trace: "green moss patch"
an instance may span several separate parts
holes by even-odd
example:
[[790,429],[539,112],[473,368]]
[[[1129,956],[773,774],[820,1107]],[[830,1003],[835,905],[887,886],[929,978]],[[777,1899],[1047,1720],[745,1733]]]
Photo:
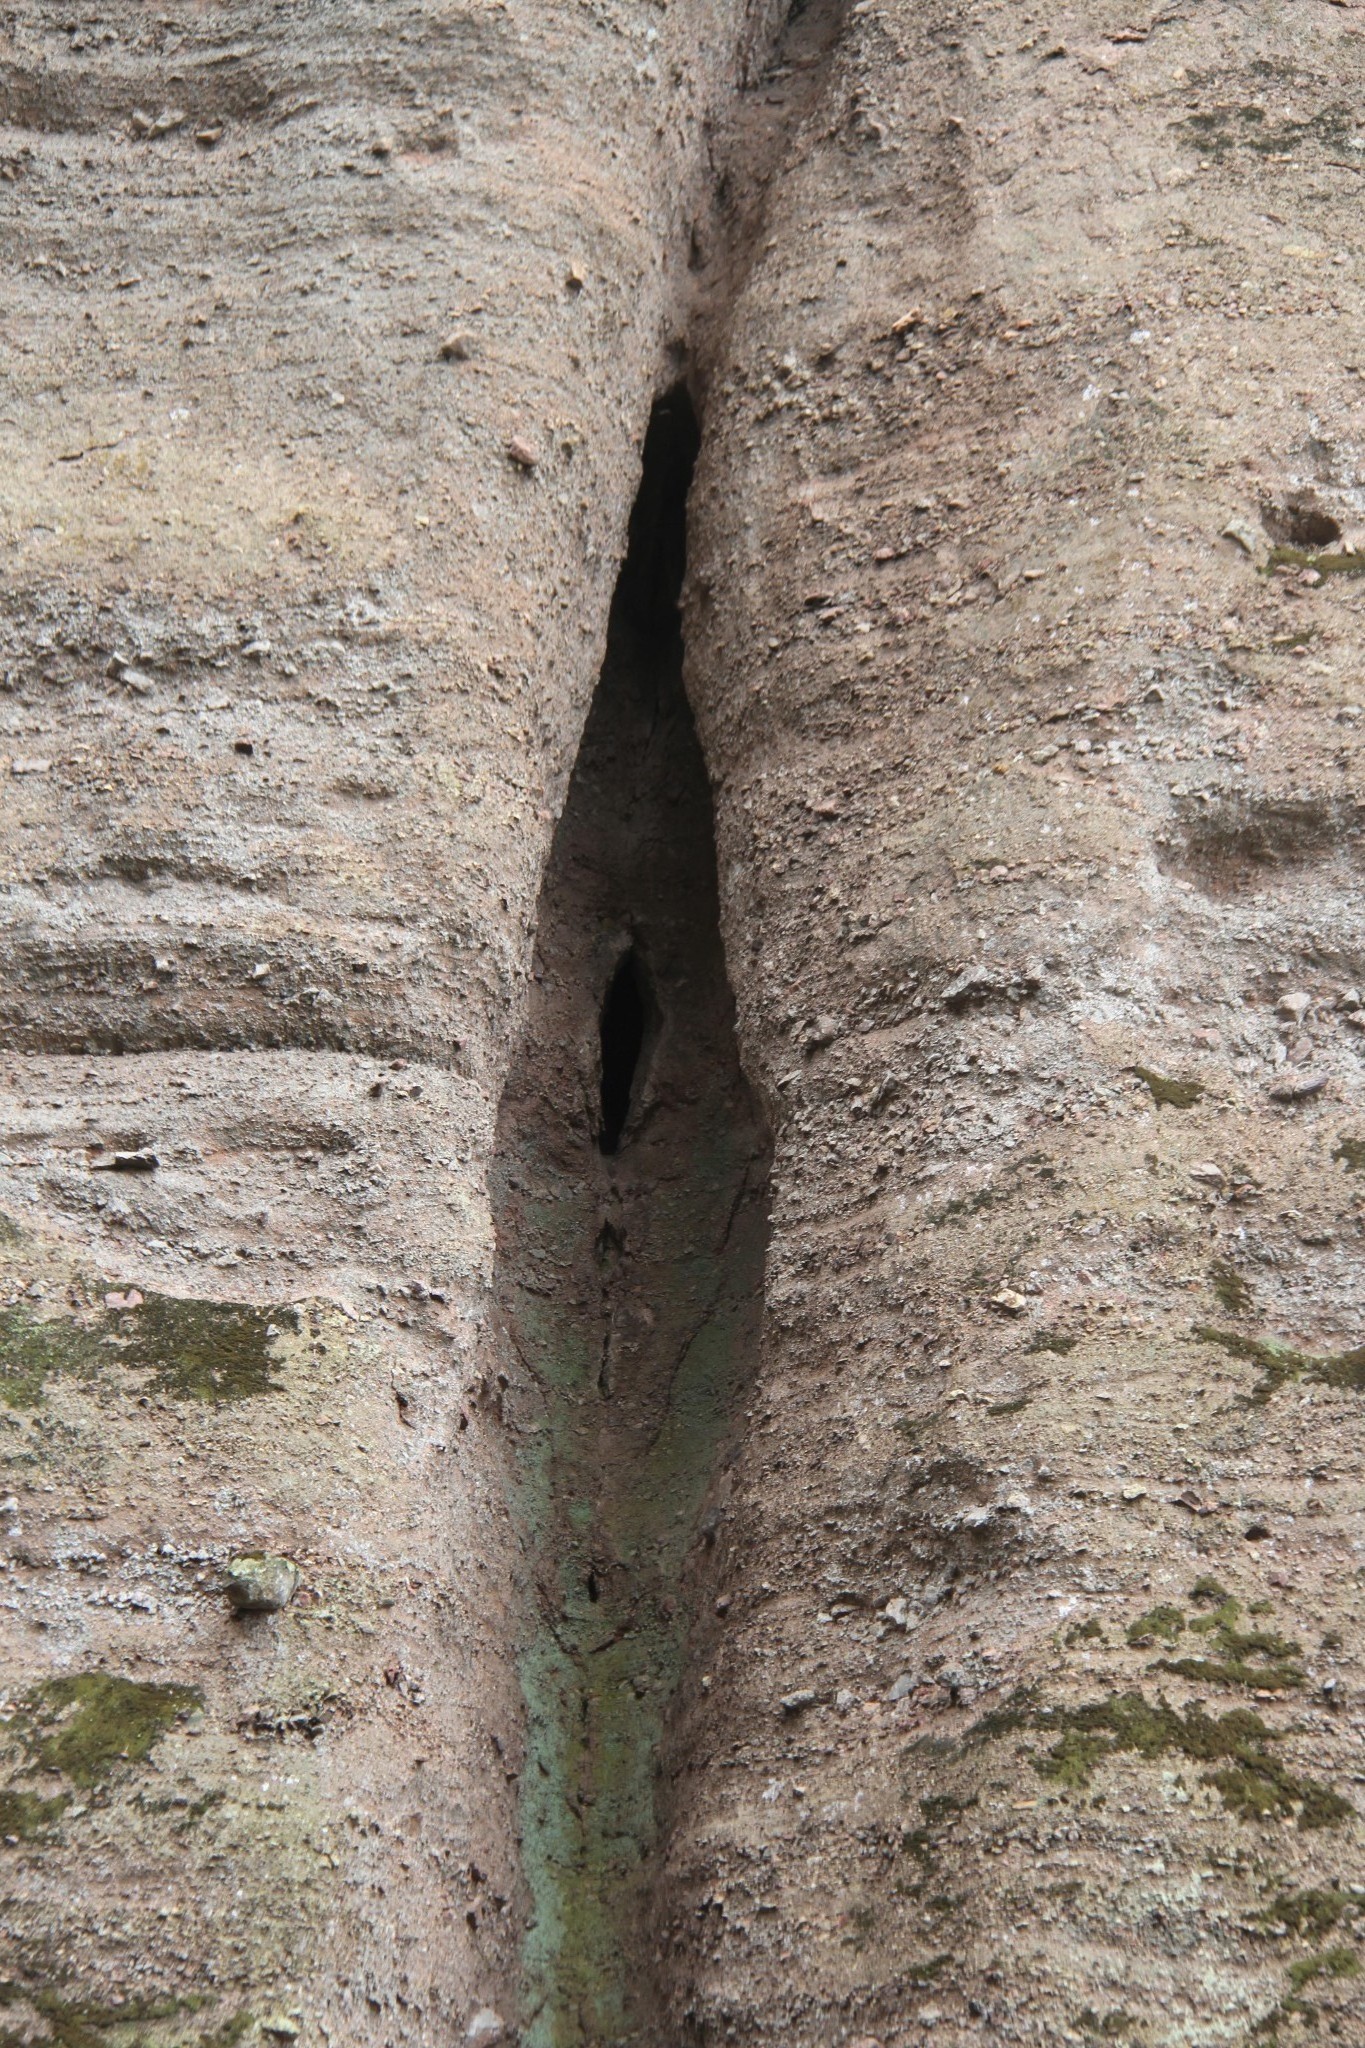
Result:
[[1211,1601],[1219,1605],[1227,1601],[1230,1596],[1227,1591],[1216,1578],[1208,1575],[1201,1575],[1195,1582],[1190,1591],[1191,1600],[1197,1602]]
[[973,1794],[964,1800],[950,1794],[922,1796],[919,1803],[926,1823],[929,1827],[941,1827],[949,1824],[963,1813],[977,1806],[979,1795]]
[[66,1317],[39,1319],[22,1305],[0,1310],[0,1402],[13,1409],[33,1409],[42,1402],[48,1378],[63,1372],[92,1378],[104,1361],[91,1334]]
[[1266,574],[1281,566],[1313,569],[1324,576],[1336,575],[1355,576],[1365,575],[1365,553],[1345,549],[1323,550],[1306,549],[1285,545],[1278,545],[1271,549],[1266,566]]
[[1358,1911],[1357,1903],[1349,1894],[1332,1889],[1282,1892],[1258,1917],[1267,1925],[1283,1925],[1300,1937],[1311,1940],[1321,1940],[1344,1918]]
[[1152,1760],[1171,1752],[1213,1766],[1203,1781],[1219,1790],[1227,1809],[1246,1819],[1297,1817],[1301,1829],[1338,1825],[1355,1812],[1348,1800],[1317,1781],[1295,1777],[1272,1754],[1268,1746],[1280,1738],[1254,1712],[1239,1708],[1214,1718],[1194,1704],[1183,1714],[1163,1700],[1153,1703],[1134,1691],[1122,1696],[1072,1709],[1041,1709],[1026,1715],[1026,1725],[1059,1732],[1054,1746],[1033,1764],[1039,1775],[1076,1791],[1085,1788],[1100,1762],[1125,1751]]
[[70,1802],[68,1794],[46,1799],[34,1793],[14,1788],[0,1789],[0,1839],[28,1841],[46,1838],[50,1834]]
[[1277,116],[1255,101],[1239,105],[1221,105],[1185,116],[1171,125],[1203,156],[1219,159],[1242,149],[1263,157],[1286,159],[1311,154],[1315,147],[1341,156],[1357,127],[1356,116],[1345,102],[1325,107],[1302,119],[1289,114]]
[[1318,1355],[1304,1352],[1274,1339],[1256,1338],[1202,1324],[1195,1326],[1193,1334],[1199,1342],[1218,1346],[1234,1356],[1260,1365],[1263,1375],[1248,1398],[1255,1405],[1264,1405],[1279,1388],[1290,1380],[1302,1380],[1365,1392],[1365,1346],[1340,1354]]
[[116,1319],[123,1366],[152,1373],[151,1387],[175,1399],[220,1404],[282,1390],[273,1373],[272,1344],[283,1332],[297,1333],[299,1322],[296,1310],[221,1303],[152,1294],[137,1309],[121,1312]]
[[1253,1305],[1252,1293],[1243,1275],[1226,1260],[1215,1260],[1209,1270],[1210,1281],[1215,1295],[1221,1306],[1231,1314],[1241,1315],[1249,1312]]
[[1206,1092],[1204,1085],[1195,1081],[1184,1081],[1164,1076],[1144,1066],[1136,1065],[1130,1070],[1148,1087],[1154,1102],[1159,1105],[1185,1109],[1197,1103]]
[[0,1981],[0,2008],[22,2003],[38,2015],[45,2032],[35,2036],[29,2023],[20,2030],[0,2026],[0,2048],[164,2048],[230,2048],[234,2048],[252,2028],[252,2016],[242,2011],[209,2033],[191,2033],[185,2028],[184,2015],[197,2001],[129,2001],[120,2007],[107,2007],[46,1988],[30,1988],[12,1980]]
[[32,1767],[61,1773],[77,1785],[87,1789],[105,1780],[121,1761],[142,1762],[179,1716],[203,1704],[199,1689],[181,1685],[145,1683],[102,1672],[89,1672],[48,1680],[31,1691],[19,1705],[9,1729]]
[[1240,1606],[1236,1599],[1226,1595],[1216,1612],[1191,1621],[1190,1631],[1210,1636],[1214,1656],[1161,1660],[1160,1668],[1199,1681],[1221,1684],[1238,1684],[1275,1690],[1299,1687],[1304,1681],[1303,1669],[1295,1661],[1302,1653],[1302,1645],[1271,1632],[1238,1628]]
[[1076,1337],[1055,1331],[1036,1331],[1024,1348],[1026,1354],[1049,1353],[1065,1357],[1075,1350],[1078,1341]]
[[1186,1626],[1183,1610],[1171,1605],[1158,1605],[1135,1619],[1126,1629],[1126,1639],[1130,1647],[1141,1647],[1158,1639],[1172,1645]]
[[1365,1139],[1342,1137],[1332,1152],[1332,1159],[1343,1163],[1349,1172],[1365,1171]]
[[998,1191],[990,1187],[983,1187],[953,1199],[929,1212],[928,1221],[937,1228],[950,1221],[975,1214],[1002,1203],[1003,1197]]
[[1289,1966],[1288,1974],[1295,1993],[1299,1992],[1310,1982],[1317,1978],[1326,1977],[1339,1980],[1358,1976],[1361,1972],[1360,1959],[1353,1949],[1337,1947],[1317,1956],[1303,1959]]
[[137,1308],[104,1313],[92,1327],[65,1316],[39,1318],[22,1305],[0,1311],[0,1402],[13,1408],[34,1408],[43,1401],[48,1380],[61,1373],[91,1380],[112,1366],[151,1374],[149,1388],[173,1399],[222,1404],[282,1390],[274,1375],[274,1344],[283,1333],[297,1334],[300,1319],[292,1307],[270,1308],[149,1294]]

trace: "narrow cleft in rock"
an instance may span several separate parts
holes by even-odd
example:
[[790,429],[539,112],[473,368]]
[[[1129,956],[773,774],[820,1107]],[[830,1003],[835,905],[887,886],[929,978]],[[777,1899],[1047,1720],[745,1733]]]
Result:
[[767,1227],[768,1139],[740,1069],[718,921],[711,792],[684,689],[677,604],[684,564],[686,495],[698,438],[690,401],[679,391],[656,404],[600,677],[539,904],[538,966],[524,1043],[502,1104],[495,1197],[499,1234],[499,1301],[518,1431],[517,1503],[535,1563],[537,1624],[520,1657],[529,1738],[522,1797],[523,1860],[534,1908],[525,1950],[526,2042],[533,2048],[657,2040],[649,1896],[657,1846],[656,1777],[670,1703],[681,1676],[702,1539],[700,1517],[758,1341]]

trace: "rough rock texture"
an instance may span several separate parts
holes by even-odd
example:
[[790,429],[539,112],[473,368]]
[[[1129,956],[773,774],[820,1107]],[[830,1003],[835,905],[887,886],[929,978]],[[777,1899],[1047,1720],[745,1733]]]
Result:
[[[706,131],[771,31],[762,5],[329,5],[141,8],[119,0],[93,14],[29,7],[0,20],[4,397],[0,397],[2,990],[0,1393],[9,1499],[2,1679],[9,1705],[3,1894],[6,2039],[228,2041],[253,2030],[357,2042],[445,2041],[515,1978],[525,1922],[517,1852],[516,1558],[493,1410],[479,1405],[476,1350],[492,1272],[486,1168],[525,978],[541,871],[598,671],[652,395],[676,370],[690,225],[709,180]],[[294,1560],[303,1583],[280,1615],[233,1618],[224,1589],[231,1558],[258,1550]],[[78,1769],[40,1731],[74,1727]]]
[[[777,10],[740,3],[137,8],[32,8],[0,19],[1,535],[0,1426],[4,1544],[0,2039],[77,2048],[268,2041],[921,2043],[1359,2039],[1361,1529],[1359,715],[1359,26],[1350,7],[976,8],[948,19],[898,0],[798,9],[770,62]],[[568,897],[551,851],[602,658],[652,399],[686,374],[703,428],[691,513],[684,678],[714,793],[721,923],[743,1067],[773,1141],[764,1336],[677,1482],[682,1528],[630,1430],[672,1412],[656,1354],[620,1442],[556,1353],[508,1355],[547,1234],[521,1204],[511,1137],[573,1225],[554,1313],[594,1343],[646,1278],[682,1327],[686,1237],[641,1233],[593,1291],[581,1229],[620,1196],[644,1219],[686,1154],[626,1121],[616,1165],[603,1159],[590,1023],[620,942],[553,922]],[[292,1561],[300,1585],[277,1614],[233,1615],[233,1558]],[[610,1684],[585,1683],[584,1556],[613,1615]],[[588,1732],[546,1740],[546,1668]],[[740,1153],[765,1145],[724,1047]],[[544,1857],[555,1770],[573,1818]],[[565,1103],[537,1057],[584,1084]]]
[[1360,2039],[1361,1790],[1361,1015],[1357,406],[1359,25],[1348,11],[1209,7],[1155,20],[1098,4],[1043,16],[987,6],[950,19],[883,5],[855,9],[824,94],[775,186],[765,242],[711,376],[693,514],[687,680],[717,787],[723,916],[744,1048],[775,1133],[763,1386],[716,1564],[728,1615],[701,1633],[674,1746],[665,1920],[679,2038],[800,2041],[1295,2040],[1315,2007],[1325,2036]]

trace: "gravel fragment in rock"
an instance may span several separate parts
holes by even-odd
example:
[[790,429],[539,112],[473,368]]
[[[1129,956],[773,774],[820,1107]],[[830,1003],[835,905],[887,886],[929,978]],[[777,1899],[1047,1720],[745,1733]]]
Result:
[[106,1157],[97,1158],[91,1162],[91,1171],[107,1171],[131,1173],[148,1173],[158,1170],[160,1163],[158,1155],[148,1148],[134,1151],[116,1151]]
[[289,1603],[299,1583],[299,1571],[292,1561],[283,1557],[264,1555],[249,1555],[231,1559],[226,1591],[230,1603],[237,1613],[268,1613],[280,1611]]
[[1235,518],[1228,521],[1222,530],[1222,537],[1231,540],[1248,556],[1253,558],[1259,553],[1263,543],[1261,536],[1248,520]]
[[1291,1104],[1308,1099],[1322,1092],[1328,1084],[1328,1076],[1320,1073],[1293,1076],[1271,1086],[1269,1092],[1271,1099],[1277,1102]]

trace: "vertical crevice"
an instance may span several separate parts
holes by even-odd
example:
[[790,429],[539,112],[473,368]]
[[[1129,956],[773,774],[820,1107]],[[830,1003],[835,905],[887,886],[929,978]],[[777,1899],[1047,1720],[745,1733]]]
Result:
[[628,1123],[650,1020],[650,992],[642,964],[634,948],[626,953],[612,975],[602,1007],[599,1034],[601,1120],[598,1143],[604,1155],[616,1154]]
[[600,678],[541,892],[536,980],[523,1043],[502,1104],[495,1178],[499,1312],[521,1384],[510,1418],[518,1425],[517,1505],[534,1560],[538,1615],[519,1658],[529,1736],[522,1795],[522,1860],[534,1908],[525,1951],[525,2040],[531,2048],[583,2048],[659,2041],[659,1996],[648,1929],[657,1840],[655,1771],[687,1648],[689,1564],[699,1550],[701,1516],[757,1346],[767,1228],[767,1136],[740,1069],[719,928],[711,792],[683,684],[678,601],[685,565],[687,491],[699,437],[690,398],[680,387],[655,404]]

